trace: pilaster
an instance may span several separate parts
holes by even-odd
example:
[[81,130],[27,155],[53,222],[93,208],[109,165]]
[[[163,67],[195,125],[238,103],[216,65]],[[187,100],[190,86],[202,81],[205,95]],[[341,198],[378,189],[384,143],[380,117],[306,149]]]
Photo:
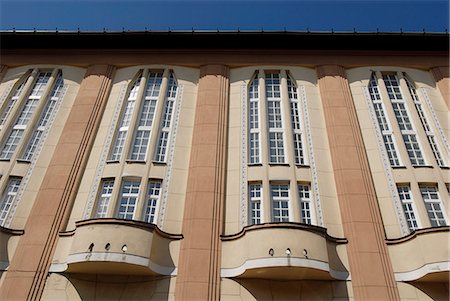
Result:
[[0,300],[40,300],[44,287],[52,257],[58,240],[58,233],[64,229],[74,201],[100,122],[111,86],[112,78],[115,68],[107,65],[95,65],[88,68],[85,77],[82,82],[54,153],[25,226],[25,232],[19,242],[0,290]]
[[200,70],[193,136],[183,223],[183,232],[184,238],[181,243],[175,295],[176,300],[220,300],[220,275],[221,245],[220,236],[223,230],[223,210],[225,194],[225,180],[229,82],[228,67],[221,65],[204,65]]
[[351,93],[344,69],[340,66],[334,65],[323,65],[317,67],[318,80],[324,111],[329,141],[335,180],[345,237],[348,239],[347,252],[349,260],[352,283],[354,294],[356,300],[400,300],[394,276],[393,270],[385,241],[384,229],[366,153]]

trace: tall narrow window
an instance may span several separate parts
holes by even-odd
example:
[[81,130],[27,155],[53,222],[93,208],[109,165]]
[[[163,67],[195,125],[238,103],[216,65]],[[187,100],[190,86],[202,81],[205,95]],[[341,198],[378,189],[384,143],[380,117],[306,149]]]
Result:
[[31,159],[35,153],[36,149],[40,143],[43,135],[45,131],[49,126],[49,122],[55,111],[57,103],[61,95],[64,84],[63,79],[60,73],[57,78],[56,83],[50,95],[45,107],[40,116],[37,126],[28,142],[27,146],[23,154],[22,159],[27,160],[31,160]]
[[405,104],[396,75],[392,74],[384,74],[383,78],[397,121],[399,126],[406,149],[410,160],[412,165],[425,165],[425,161],[422,154],[419,144],[417,140],[416,133],[414,129]]
[[421,193],[428,215],[432,227],[446,226],[447,224],[446,219],[443,212],[441,207],[441,203],[438,192],[436,186],[424,185],[420,185],[420,189]]
[[114,180],[103,180],[101,186],[101,191],[97,204],[97,208],[95,216],[97,218],[106,218],[109,205],[114,185]]
[[249,210],[250,224],[261,224],[262,222],[262,189],[261,184],[257,184],[253,183],[249,185]]
[[173,113],[175,105],[178,85],[173,73],[171,71],[169,78],[167,91],[165,100],[164,107],[163,115],[161,121],[160,132],[155,155],[155,162],[166,162],[166,156],[169,138],[173,121]]
[[400,161],[397,153],[395,141],[390,125],[386,116],[384,105],[380,94],[378,86],[377,79],[374,73],[372,73],[368,88],[374,110],[375,112],[379,127],[381,131],[385,147],[391,166],[401,166]]
[[139,189],[140,183],[137,181],[125,181],[122,186],[120,203],[119,204],[117,215],[117,218],[122,219],[133,219],[136,205],[138,199],[139,193]]
[[15,177],[11,177],[8,182],[7,186],[3,194],[0,205],[0,226],[4,226],[7,217],[11,209],[11,207],[15,199],[20,186],[21,180],[21,178]]
[[272,218],[273,222],[289,222],[289,185],[271,185],[272,207]]
[[7,119],[18,100],[21,95],[22,92],[28,77],[26,79],[22,79],[21,81],[15,89],[11,97],[7,100],[6,105],[0,116],[0,129],[2,128]]
[[122,112],[122,113],[118,129],[117,130],[115,140],[111,152],[110,156],[110,160],[115,161],[120,160],[121,154],[122,156],[124,146],[130,123],[134,109],[136,101],[142,74],[140,74],[134,82],[130,90],[125,107]]
[[144,212],[144,221],[148,223],[155,223],[155,222],[157,215],[157,208],[160,197],[161,185],[161,181],[159,181],[151,180],[148,185],[147,199],[146,202]]
[[265,81],[267,105],[269,141],[269,163],[285,163],[284,142],[284,132],[282,119],[281,104],[280,73],[267,73],[265,76]]
[[312,201],[310,185],[309,183],[306,183],[302,184],[298,184],[298,189],[300,205],[301,215],[301,222],[307,224],[312,224],[312,214],[311,209],[312,205]]
[[259,87],[258,74],[256,73],[254,77],[251,81],[248,89],[249,105],[248,121],[249,123],[249,160],[250,164],[256,164],[261,163],[260,156],[260,137],[259,104]]
[[415,207],[412,198],[409,186],[403,185],[398,185],[397,188],[398,193],[403,209],[406,220],[410,231],[414,231],[418,229],[419,228],[417,219],[416,218]]
[[162,79],[162,72],[149,72],[143,103],[140,111],[138,124],[133,143],[131,150],[130,159],[136,161],[144,161],[146,157],[149,142],[153,123],[156,106],[160,91]]
[[295,83],[288,74],[287,81],[288,95],[290,102],[291,118],[293,133],[294,155],[295,159],[295,163],[302,166],[305,162],[303,146],[302,141],[302,136],[301,117],[299,107],[299,103],[297,87]]
[[32,116],[44,91],[46,85],[50,78],[51,74],[50,72],[40,72],[36,81],[20,113],[15,122],[9,135],[3,145],[2,149],[0,153],[0,159],[9,160],[12,156],[16,149],[27,127],[28,123]]
[[415,107],[420,119],[426,135],[434,156],[439,166],[445,166],[445,163],[442,157],[437,144],[435,138],[433,131],[428,122],[420,100],[417,94],[415,84],[404,74],[404,78],[406,83],[408,87],[409,92],[414,103]]

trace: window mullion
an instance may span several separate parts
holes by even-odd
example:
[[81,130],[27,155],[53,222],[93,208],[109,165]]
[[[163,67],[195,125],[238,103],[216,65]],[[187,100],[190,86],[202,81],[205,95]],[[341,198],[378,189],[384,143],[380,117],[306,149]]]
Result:
[[395,117],[401,133],[408,156],[412,165],[425,165],[425,160],[418,136],[406,102],[403,95],[399,79],[397,74],[386,74],[382,77],[391,102]]
[[[151,145],[155,145],[154,150],[154,157],[155,162],[159,162],[164,163],[167,161],[167,156],[169,149],[169,143],[171,134],[171,130],[173,126],[176,104],[176,100],[178,88],[178,84],[172,70],[168,72],[167,88],[163,90],[164,94],[163,108],[161,115],[159,130],[156,143]],[[173,91],[175,91],[175,95],[171,95]]]
[[[440,148],[437,142],[432,128],[429,122],[426,114],[423,108],[422,103],[418,95],[414,83],[407,77],[406,73],[402,73],[401,82],[409,91],[409,95],[407,95],[412,101],[415,107],[417,115],[422,125],[422,127],[426,136],[433,154],[438,166],[445,166],[445,162],[441,154]],[[418,136],[421,134],[418,130],[417,134]]]
[[59,69],[54,69],[52,72],[48,81],[46,84],[45,89],[37,100],[36,108],[34,110],[30,119],[27,123],[23,133],[21,141],[18,146],[15,152],[15,157],[19,156],[19,154],[23,154],[31,137],[43,111],[47,104],[50,100],[51,93],[53,89],[53,87],[56,83],[58,75],[60,71]]
[[136,134],[136,130],[131,130],[137,126],[139,117],[144,98],[147,82],[150,71],[147,69],[144,71],[140,81],[138,93],[137,93],[135,102],[133,112],[128,124],[127,128],[127,132],[125,140],[122,151],[121,158],[130,158],[132,149],[132,145]]
[[[26,73],[26,78],[19,79],[21,82],[17,87],[12,93],[15,93],[11,97],[5,104],[6,107],[2,108],[2,111],[0,117],[0,131],[4,128],[8,128],[8,126],[12,121],[17,111],[21,106],[24,100],[27,96],[36,77],[38,73],[38,69],[34,69]],[[17,89],[20,89],[20,92],[18,93]]]
[[[259,132],[260,142],[259,146],[260,148],[259,152],[260,156],[260,163],[264,165],[268,163],[269,154],[268,151],[268,140],[269,142],[268,133],[268,129],[267,106],[267,102],[264,72],[264,70],[258,70],[258,74],[259,96]],[[268,188],[267,184],[265,187],[264,190]],[[269,209],[264,212],[271,212]],[[269,202],[266,203],[269,204]]]

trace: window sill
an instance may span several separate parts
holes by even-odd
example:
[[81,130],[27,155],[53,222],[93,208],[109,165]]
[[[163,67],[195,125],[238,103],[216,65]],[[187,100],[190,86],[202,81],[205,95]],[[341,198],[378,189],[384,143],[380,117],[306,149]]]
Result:
[[107,159],[106,164],[115,164],[121,162],[118,160],[108,160]]
[[288,163],[269,163],[269,166],[290,166],[290,164]]
[[168,164],[165,162],[156,161],[152,161],[153,164],[157,166],[164,166]]
[[405,166],[391,166],[392,169],[407,169],[407,167]]
[[254,167],[263,166],[263,164],[261,163],[249,163],[248,166],[250,167]]
[[449,170],[450,168],[450,166],[440,166],[440,169],[444,169]]
[[8,159],[4,159],[0,158],[0,162],[9,162],[12,160]]
[[415,168],[435,168],[433,166],[429,165],[412,165],[414,169]]
[[128,164],[146,164],[146,161],[136,160],[126,160],[125,162]]
[[30,164],[31,162],[31,160],[19,159],[15,160],[19,163],[21,163]]
[[296,164],[296,167],[301,168],[310,168],[310,165],[300,164]]

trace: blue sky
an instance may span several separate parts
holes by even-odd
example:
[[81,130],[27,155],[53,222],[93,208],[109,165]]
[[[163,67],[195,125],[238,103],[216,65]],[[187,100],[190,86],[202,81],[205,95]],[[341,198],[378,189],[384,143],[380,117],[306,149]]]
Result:
[[154,0],[76,0],[51,0],[47,1],[37,0],[0,0],[0,29],[5,30],[13,29],[68,30],[96,31],[105,29],[109,31],[126,30],[187,30],[238,30],[285,30],[338,31],[385,31],[390,32],[413,31],[442,32],[449,28],[449,0],[392,0],[388,1],[376,0],[302,0],[292,1],[230,0],[226,1],[216,0],[203,1],[175,0],[158,1]]

